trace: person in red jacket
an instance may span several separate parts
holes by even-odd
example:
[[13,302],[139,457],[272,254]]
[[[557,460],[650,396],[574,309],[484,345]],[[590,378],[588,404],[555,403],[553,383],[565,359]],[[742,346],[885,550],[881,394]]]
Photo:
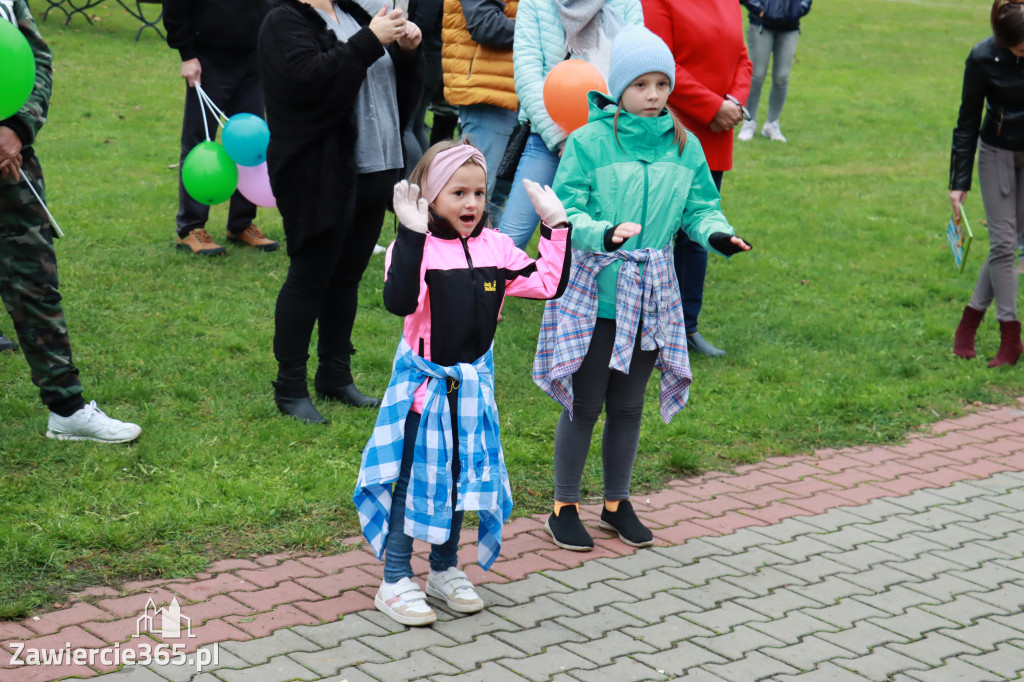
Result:
[[[732,168],[733,138],[732,129],[741,124],[746,114],[744,105],[750,90],[752,66],[744,43],[741,8],[737,0],[642,0],[645,26],[665,41],[674,55],[676,66],[675,87],[669,98],[669,105],[679,116],[687,129],[693,132],[701,143],[716,186],[720,191],[723,173]],[[707,251],[680,232],[675,244],[675,267],[680,285],[689,350],[713,356],[725,355],[724,351],[708,343],[698,331],[698,318],[702,306],[704,283],[707,266]]]

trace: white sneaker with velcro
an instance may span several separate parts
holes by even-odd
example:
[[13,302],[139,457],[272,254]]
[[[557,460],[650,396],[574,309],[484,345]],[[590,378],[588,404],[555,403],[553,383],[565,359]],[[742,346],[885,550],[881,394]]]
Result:
[[393,584],[382,582],[374,601],[376,608],[387,615],[400,624],[411,626],[419,626],[430,625],[436,621],[436,614],[426,602],[426,595],[412,579],[405,577]]
[[426,586],[426,593],[432,597],[443,599],[452,610],[462,613],[475,613],[481,611],[484,606],[482,599],[476,593],[474,587],[464,572],[454,567],[450,567],[444,571],[437,573],[432,571],[428,578]]

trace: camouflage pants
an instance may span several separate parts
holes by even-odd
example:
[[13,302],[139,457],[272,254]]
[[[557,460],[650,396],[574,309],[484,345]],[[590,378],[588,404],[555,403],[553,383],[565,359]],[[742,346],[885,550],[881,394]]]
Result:
[[13,320],[16,333],[30,368],[33,383],[39,387],[42,402],[48,406],[82,394],[77,370],[72,361],[71,349],[59,292],[56,260],[50,223],[42,207],[25,184],[29,176],[37,192],[45,199],[41,165],[31,150],[25,150],[20,182],[15,183],[10,176],[0,181],[0,297]]

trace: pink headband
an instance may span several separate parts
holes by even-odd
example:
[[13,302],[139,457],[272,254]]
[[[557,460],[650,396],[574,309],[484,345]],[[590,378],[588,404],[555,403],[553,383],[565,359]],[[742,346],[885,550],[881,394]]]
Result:
[[423,197],[432,203],[456,171],[470,159],[474,159],[483,169],[486,175],[486,162],[482,153],[472,145],[466,144],[461,144],[454,147],[438,153],[428,168],[423,181]]

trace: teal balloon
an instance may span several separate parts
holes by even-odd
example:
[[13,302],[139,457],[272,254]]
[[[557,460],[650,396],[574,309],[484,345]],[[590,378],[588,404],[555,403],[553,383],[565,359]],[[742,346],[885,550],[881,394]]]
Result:
[[15,114],[23,107],[30,97],[35,81],[35,59],[30,45],[25,37],[14,24],[0,18],[0,72],[0,121]]
[[229,118],[223,127],[222,141],[226,151],[233,161],[242,166],[251,167],[258,166],[266,161],[266,154],[270,136],[269,128],[263,119],[253,114],[247,113],[240,113]]
[[204,141],[194,147],[187,156],[182,166],[182,180],[185,188],[189,195],[202,204],[212,205],[224,202],[234,193],[238,183],[238,172],[237,167],[220,144],[210,141]]

